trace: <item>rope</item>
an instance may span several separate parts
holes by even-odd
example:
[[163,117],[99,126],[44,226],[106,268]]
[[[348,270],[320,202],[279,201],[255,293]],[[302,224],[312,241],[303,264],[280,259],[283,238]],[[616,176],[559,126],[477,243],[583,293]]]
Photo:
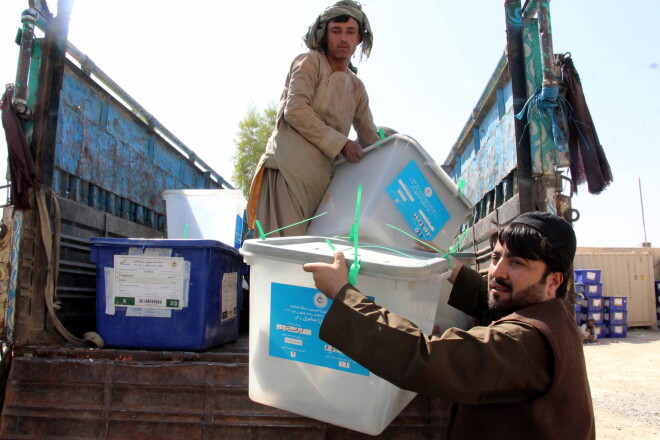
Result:
[[[83,339],[76,337],[67,330],[56,315],[56,311],[60,308],[61,304],[57,301],[55,292],[57,279],[57,274],[59,270],[60,216],[59,205],[54,195],[52,197],[55,215],[55,234],[54,241],[44,194],[43,189],[39,188],[35,193],[39,217],[40,229],[47,261],[46,270],[46,285],[44,291],[44,296],[49,316],[56,329],[65,340],[78,346],[103,348],[104,343],[102,337],[98,334],[94,332],[88,332],[83,335]],[[52,252],[56,245],[57,251]]]
[[[545,86],[537,89],[524,105],[522,110],[516,116],[517,119],[522,120],[527,116],[527,122],[525,129],[529,123],[529,113],[534,112],[538,117],[540,121],[552,135],[554,147],[558,152],[565,152],[567,148],[567,138],[563,132],[558,122],[561,121],[564,127],[568,127],[568,120],[570,116],[570,105],[564,98],[559,95],[559,86]],[[544,116],[551,122],[549,127]],[[568,113],[565,109],[569,110]]]

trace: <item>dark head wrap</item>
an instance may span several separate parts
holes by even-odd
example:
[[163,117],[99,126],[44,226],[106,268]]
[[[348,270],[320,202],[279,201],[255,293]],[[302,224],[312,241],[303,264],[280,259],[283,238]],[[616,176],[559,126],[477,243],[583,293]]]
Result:
[[576,238],[575,233],[571,225],[563,219],[551,213],[535,211],[521,214],[510,223],[513,224],[524,224],[531,227],[549,239],[552,243],[568,252],[572,260],[576,252]]
[[367,16],[362,10],[362,6],[358,3],[352,0],[342,0],[337,2],[333,5],[325,9],[325,11],[319,15],[315,21],[309,28],[303,39],[306,45],[309,49],[316,50],[321,52],[325,51],[325,35],[327,24],[333,19],[345,15],[352,17],[359,23],[362,37],[361,56],[368,58],[373,44],[373,36]]

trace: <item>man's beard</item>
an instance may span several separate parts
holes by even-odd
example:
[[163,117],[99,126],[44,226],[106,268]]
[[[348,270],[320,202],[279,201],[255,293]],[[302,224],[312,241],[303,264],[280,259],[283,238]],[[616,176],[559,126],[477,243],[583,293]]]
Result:
[[492,282],[508,287],[511,292],[510,297],[505,300],[495,300],[490,291],[488,297],[488,306],[489,310],[502,316],[505,316],[523,308],[536,304],[542,301],[544,297],[544,293],[546,285],[543,277],[540,281],[519,291],[514,295],[510,284],[504,282],[496,279]]

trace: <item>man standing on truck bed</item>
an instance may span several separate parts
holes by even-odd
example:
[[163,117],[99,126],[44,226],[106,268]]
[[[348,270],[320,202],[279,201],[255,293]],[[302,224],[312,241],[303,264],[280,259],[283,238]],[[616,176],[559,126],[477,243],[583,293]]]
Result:
[[454,285],[448,303],[480,320],[489,317],[487,326],[478,326],[466,331],[450,327],[440,336],[426,336],[415,324],[375,304],[346,281],[348,274],[343,254],[336,251],[333,265],[318,263],[304,265],[304,270],[313,273],[317,288],[334,300],[320,328],[319,337],[379,376],[404,389],[445,398],[454,402],[450,416],[448,439],[569,439],[590,440],[595,438],[594,416],[581,338],[565,299],[573,268],[576,240],[572,227],[561,218],[545,212],[533,212],[520,215],[505,227],[494,229],[490,239],[492,252],[487,282],[475,271],[458,263],[449,279]]
[[[378,134],[371,115],[368,98],[364,85],[356,75],[350,61],[358,46],[362,43],[362,55],[368,57],[372,47],[373,38],[368,20],[360,5],[352,0],[341,0],[325,10],[310,27],[304,39],[309,50],[295,58],[291,66],[278,107],[275,129],[260,160],[251,186],[248,205],[248,224],[253,229],[257,219],[266,233],[300,222],[313,216],[329,184],[333,171],[333,162],[340,153],[351,163],[358,162],[363,155],[361,145],[367,146],[378,141]],[[307,229],[307,222],[272,234],[281,236],[304,235]],[[360,143],[347,139],[352,125],[355,129]]]

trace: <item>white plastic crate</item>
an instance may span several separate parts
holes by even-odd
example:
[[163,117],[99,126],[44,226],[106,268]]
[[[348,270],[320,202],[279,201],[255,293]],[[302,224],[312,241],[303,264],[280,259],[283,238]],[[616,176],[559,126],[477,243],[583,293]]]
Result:
[[214,189],[186,189],[184,190],[165,190],[162,195],[166,202],[167,226],[167,235],[169,239],[206,239],[217,240],[235,248],[239,248],[242,236],[243,218],[246,202],[240,190]]
[[340,160],[335,167],[334,176],[315,214],[328,213],[311,221],[307,235],[334,237],[348,237],[355,218],[357,191],[359,183],[363,185],[358,233],[359,240],[394,247],[409,248],[415,243],[412,238],[388,226],[390,224],[416,237],[433,242],[444,252],[451,246],[460,227],[473,210],[466,196],[460,194],[457,187],[451,179],[433,160],[416,141],[404,135],[394,135],[365,149],[365,154],[361,161],[355,164]]
[[[301,270],[306,262],[333,262],[333,251],[322,237],[292,237],[245,241],[240,251],[251,268],[250,299],[249,396],[254,401],[371,435],[378,435],[407,406],[416,394],[401,389],[371,373],[351,359],[326,344],[318,338],[318,330],[332,302],[315,288],[312,275]],[[452,286],[446,281],[449,269],[447,260],[434,253],[400,250],[416,258],[408,258],[393,251],[366,247],[359,250],[361,266],[357,287],[377,303],[415,322],[425,333],[430,334],[435,323],[444,328],[451,327],[470,328],[470,317],[446,304]],[[353,249],[350,242],[332,239],[334,246],[346,254],[348,265],[352,264]]]

